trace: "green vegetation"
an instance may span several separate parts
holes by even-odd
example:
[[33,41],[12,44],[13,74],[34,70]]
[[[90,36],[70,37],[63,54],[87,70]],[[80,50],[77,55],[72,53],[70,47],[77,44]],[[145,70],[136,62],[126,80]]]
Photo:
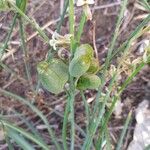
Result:
[[[39,109],[35,105],[32,101],[26,98],[23,98],[16,94],[0,88],[0,94],[13,99],[27,106],[38,116],[39,116],[45,125],[51,140],[56,149],[62,150],[62,144],[64,150],[75,150],[75,138],[77,127],[75,120],[75,95],[77,90],[81,95],[85,109],[86,119],[86,129],[81,129],[78,125],[78,129],[83,136],[83,144],[78,146],[83,150],[88,150],[92,149],[101,150],[104,146],[110,150],[112,147],[108,127],[108,123],[116,104],[120,100],[120,96],[127,86],[146,64],[150,62],[150,49],[149,51],[150,44],[145,50],[146,52],[144,56],[140,56],[137,63],[132,62],[127,69],[123,62],[130,58],[133,40],[134,41],[150,30],[148,24],[150,21],[150,15],[147,16],[137,27],[124,43],[121,44],[120,47],[115,47],[124,15],[127,6],[128,0],[123,0],[112,40],[111,40],[110,45],[106,59],[104,63],[100,64],[98,59],[95,56],[93,47],[88,43],[82,45],[80,40],[83,32],[84,26],[88,19],[92,19],[89,13],[89,8],[87,3],[82,6],[83,10],[80,22],[77,28],[75,28],[75,8],[73,0],[65,0],[63,12],[55,34],[51,40],[34,20],[26,15],[27,0],[16,0],[16,2],[11,0],[1,0],[0,5],[0,10],[5,11],[14,11],[14,18],[8,35],[3,45],[0,49],[0,58],[1,60],[12,34],[13,29],[18,21],[20,30],[20,35],[23,53],[25,57],[24,63],[27,77],[31,90],[36,94],[36,90],[32,82],[30,68],[29,64],[26,60],[28,53],[26,46],[25,32],[23,24],[24,21],[28,22],[37,31],[43,42],[51,46],[51,50],[47,53],[53,57],[48,57],[37,65],[37,69],[39,81],[43,86],[46,89],[51,93],[58,94],[63,91],[66,93],[66,104],[63,116],[62,139],[58,138],[52,128],[47,119]],[[30,126],[30,132],[9,122],[4,115],[0,115],[0,129],[4,131],[7,144],[8,144],[9,149],[14,149],[11,138],[21,149],[28,150],[32,150],[36,149],[35,146],[39,147],[44,150],[48,150],[52,147],[44,141],[44,138],[38,136],[41,134],[34,128],[30,122],[26,123]],[[116,148],[116,150],[121,150],[121,148],[125,138],[127,129],[132,117],[132,113],[130,112],[126,121]],[[70,33],[63,36],[59,35],[64,18],[68,8],[69,10],[69,25]],[[86,89],[94,89],[97,91],[96,98],[92,107],[88,105],[84,92]],[[69,50],[70,55],[68,60],[63,60],[56,54],[60,48],[65,48]],[[119,78],[118,78],[125,69],[131,72],[122,84],[119,83]],[[147,0],[143,0],[139,3],[147,10],[150,11],[150,6]],[[8,70],[7,66],[0,61],[1,68]],[[107,82],[107,91],[105,92],[102,90]],[[115,59],[117,64],[114,66],[111,61]],[[111,105],[108,109],[107,104],[111,99]],[[70,138],[70,143],[68,143],[67,138]],[[67,83],[70,87],[65,87]],[[25,120],[23,116],[21,119]]]

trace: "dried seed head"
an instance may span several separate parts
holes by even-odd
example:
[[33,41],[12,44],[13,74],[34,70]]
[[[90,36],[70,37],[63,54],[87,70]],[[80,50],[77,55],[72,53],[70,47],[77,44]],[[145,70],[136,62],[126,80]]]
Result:
[[50,40],[50,44],[53,48],[55,51],[57,48],[58,47],[65,47],[69,45],[70,45],[72,35],[71,34],[67,34],[63,36],[58,34],[57,32],[54,32],[53,36],[52,34],[52,39]]

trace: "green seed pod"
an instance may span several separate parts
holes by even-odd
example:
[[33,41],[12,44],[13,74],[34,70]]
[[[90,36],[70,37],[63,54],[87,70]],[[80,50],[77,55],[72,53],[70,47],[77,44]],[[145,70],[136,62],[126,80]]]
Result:
[[63,89],[65,84],[68,80],[68,68],[61,60],[55,59],[53,59],[49,62],[44,61],[40,62],[37,66],[37,70],[39,75],[39,78],[44,88],[45,88],[49,91],[55,94],[57,94],[63,91]]
[[16,0],[16,6],[23,12],[27,11],[26,10],[27,0]]
[[[11,8],[9,4],[8,0],[0,0],[0,11],[7,11],[11,10]],[[11,2],[15,4],[15,0],[11,0]]]
[[93,48],[88,44],[84,44],[79,47],[77,49],[74,55],[74,57],[70,63],[69,68],[69,73],[74,77],[79,77],[85,73],[87,73],[85,72],[89,69],[91,62],[92,59],[94,54],[93,52]]
[[81,57],[77,59],[74,58],[74,60],[73,58],[69,66],[69,71],[71,75],[71,76],[75,77],[79,77],[85,73],[89,68],[91,63],[91,59],[87,58],[83,56],[84,57]]
[[81,56],[89,56],[89,58],[93,58],[94,56],[94,52],[92,47],[90,46],[92,45],[87,44],[83,44],[77,48],[75,54],[74,55],[75,59],[77,56],[77,58]]
[[93,58],[91,62],[90,66],[87,72],[87,73],[92,74],[96,74],[100,69],[99,63],[98,59],[94,58]]
[[95,89],[99,87],[101,83],[101,82],[100,78],[96,75],[90,74],[86,74],[82,76],[77,80],[76,84],[76,88],[80,90],[93,89]]

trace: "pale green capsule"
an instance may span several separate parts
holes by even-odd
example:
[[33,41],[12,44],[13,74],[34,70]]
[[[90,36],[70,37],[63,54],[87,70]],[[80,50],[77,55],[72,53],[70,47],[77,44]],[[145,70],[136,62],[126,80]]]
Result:
[[85,72],[89,69],[91,62],[92,59],[94,54],[93,49],[89,44],[84,44],[79,47],[77,49],[74,55],[74,57],[70,63],[69,66],[69,72],[71,76],[75,77],[79,77],[85,73],[87,73]]
[[46,62],[46,61],[41,62],[37,65],[37,69],[39,76],[39,78],[44,88],[45,88],[49,91],[53,93],[57,94],[63,91],[64,86],[65,84],[68,80],[68,67],[60,60],[56,59],[52,59],[50,62]]
[[92,47],[90,46],[92,45],[87,44],[83,44],[81,45],[77,48],[75,54],[74,55],[75,59],[77,56],[77,58],[81,56],[88,56],[89,58],[93,58],[94,56],[94,52]]
[[69,71],[71,75],[71,76],[75,77],[79,77],[85,73],[89,68],[91,63],[91,59],[85,58],[84,59],[84,55],[83,57],[79,57],[78,59],[74,58],[71,62],[69,66]]
[[80,90],[93,89],[95,89],[99,87],[101,83],[101,82],[100,78],[96,75],[90,74],[86,74],[82,76],[77,80],[76,84],[76,88]]

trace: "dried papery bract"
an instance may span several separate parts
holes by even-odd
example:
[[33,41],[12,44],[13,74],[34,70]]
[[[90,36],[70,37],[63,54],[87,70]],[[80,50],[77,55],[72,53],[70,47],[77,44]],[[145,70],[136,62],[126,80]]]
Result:
[[145,48],[143,56],[143,61],[146,62],[148,61],[148,57],[150,54],[150,45],[149,45]]
[[57,48],[58,47],[65,47],[70,45],[72,35],[71,34],[67,34],[63,36],[59,34],[55,31],[52,36],[52,39],[50,40],[50,44],[53,48],[55,51]]

